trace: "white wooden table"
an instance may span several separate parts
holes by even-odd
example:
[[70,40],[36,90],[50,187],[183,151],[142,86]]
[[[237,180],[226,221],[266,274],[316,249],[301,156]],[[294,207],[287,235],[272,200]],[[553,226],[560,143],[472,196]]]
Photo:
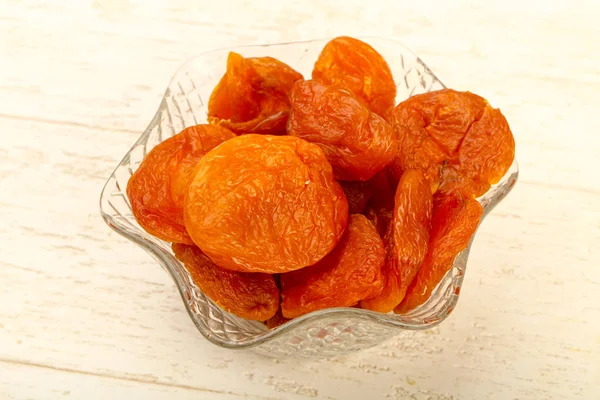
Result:
[[[522,0],[483,5],[489,2],[321,1],[288,2],[244,1],[38,1],[2,0],[0,10],[0,399],[307,399],[600,399],[600,249],[600,199],[600,4],[596,1],[529,2]],[[506,113],[515,135],[522,176],[514,191],[486,220],[475,243],[461,299],[452,316],[437,328],[334,361],[300,362],[267,360],[250,352],[228,352],[205,341],[193,326],[169,277],[141,249],[109,230],[98,215],[98,196],[106,178],[152,117],[173,71],[188,58],[211,47],[326,37],[339,34],[392,36],[414,48],[450,86],[482,94]]]

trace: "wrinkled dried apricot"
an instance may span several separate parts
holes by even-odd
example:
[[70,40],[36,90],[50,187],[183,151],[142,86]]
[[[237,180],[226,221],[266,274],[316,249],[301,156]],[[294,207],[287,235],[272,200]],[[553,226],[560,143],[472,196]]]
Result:
[[320,148],[297,137],[248,134],[236,137],[222,144],[202,158],[191,181],[184,204],[185,226],[193,241],[220,267],[238,271],[279,273],[303,268],[317,262],[333,249],[344,232],[348,217],[348,204],[342,189],[334,179],[331,167]]
[[340,184],[345,194],[348,201],[349,209],[349,214],[359,214],[363,212],[371,197],[373,190],[371,181],[341,181]]
[[394,207],[394,199],[396,187],[390,172],[386,169],[377,173],[374,178],[370,181],[373,189],[372,196],[363,213],[374,226],[383,239],[386,234],[390,223],[392,219]]
[[473,199],[465,198],[455,195],[435,195],[434,200],[430,236],[427,253],[423,262],[416,276],[408,287],[405,297],[400,304],[394,311],[398,313],[405,313],[424,303],[430,297],[433,290],[451,268],[457,255],[467,247],[480,221],[483,211],[480,203]]
[[253,320],[263,321],[273,317],[278,309],[280,295],[279,290],[272,275],[261,273],[248,273],[226,270],[217,266],[195,245],[173,244],[172,248],[175,255],[185,266],[198,288],[216,303],[225,310],[242,318]]
[[442,194],[454,194],[461,197],[470,198],[476,197],[488,191],[490,187],[489,183],[467,178],[460,170],[458,165],[448,163],[441,169],[441,176],[440,185],[437,193]]
[[316,62],[312,73],[312,77],[327,84],[339,84],[348,88],[358,96],[363,98],[374,112],[384,117],[395,106],[396,88],[391,71],[386,61],[373,47],[362,41],[348,37],[338,37],[327,43]]
[[281,308],[279,308],[274,316],[269,319],[265,322],[268,328],[271,329],[275,328],[285,323],[291,319],[289,319],[284,317],[282,313]]
[[291,112],[287,128],[288,134],[320,145],[333,168],[336,179],[343,180],[368,180],[392,161],[396,154],[397,148],[396,134],[391,126],[380,116],[370,111],[364,103],[349,91],[337,86],[329,86],[314,80],[296,82],[290,96]]
[[402,175],[396,191],[393,217],[385,239],[386,245],[386,262],[382,270],[385,284],[381,294],[375,297],[361,302],[363,308],[385,313],[392,311],[402,301],[408,286],[417,274],[427,252],[432,209],[432,196],[428,182],[420,170],[409,170]]
[[239,134],[246,133],[279,134],[285,133],[289,110],[288,96],[294,82],[303,79],[302,75],[284,63],[271,57],[251,58],[245,58],[236,53],[232,52],[228,56],[226,72],[211,94],[208,106],[208,116],[211,123],[220,124]]
[[503,114],[499,110],[487,105],[481,117],[473,123],[463,139],[458,151],[457,160],[453,163],[462,174],[477,185],[487,186],[485,190],[474,193],[475,197],[481,195],[492,185],[500,181],[513,162],[515,155],[515,141],[507,121]]
[[514,140],[507,122],[498,109],[494,109],[481,97],[469,92],[459,92],[449,88],[413,96],[398,105],[391,114],[390,120],[398,136],[399,144],[398,154],[391,165],[398,178],[405,169],[421,169],[430,182],[432,191],[437,191],[441,183],[443,167],[453,168],[466,179],[471,179],[473,183],[460,183],[461,188],[472,190],[468,197],[476,197],[482,195],[491,184],[497,183],[510,167],[514,157]]
[[129,180],[127,187],[127,194],[130,201],[133,215],[141,226],[149,233],[163,240],[171,242],[192,243],[184,227],[183,214],[183,198],[185,194],[191,173],[199,160],[209,151],[221,143],[235,136],[232,132],[224,128],[205,124],[189,127],[178,134],[160,143],[151,150]]
[[284,317],[293,318],[317,310],[330,307],[349,307],[364,299],[377,295],[382,289],[383,282],[381,270],[385,257],[385,251],[382,240],[368,220],[363,215],[351,215],[346,232],[336,247],[324,258],[315,265],[297,271],[281,274],[282,312]]

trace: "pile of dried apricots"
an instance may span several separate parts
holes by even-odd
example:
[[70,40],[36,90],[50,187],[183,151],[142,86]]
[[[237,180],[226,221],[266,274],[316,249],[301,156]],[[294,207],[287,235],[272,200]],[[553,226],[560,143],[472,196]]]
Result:
[[467,247],[483,213],[478,198],[503,177],[513,162],[515,143],[506,118],[479,95],[447,89],[416,95],[396,105],[396,86],[387,62],[370,45],[349,37],[338,37],[325,44],[308,81],[291,67],[271,57],[245,58],[233,52],[228,55],[226,71],[211,95],[208,107],[208,123],[190,127],[153,148],[129,180],[127,192],[136,221],[149,233],[171,243],[175,256],[183,263],[199,288],[222,308],[245,319],[264,321],[270,328],[309,312],[330,307],[359,307],[380,312],[405,313],[424,303],[451,266],[457,254]]

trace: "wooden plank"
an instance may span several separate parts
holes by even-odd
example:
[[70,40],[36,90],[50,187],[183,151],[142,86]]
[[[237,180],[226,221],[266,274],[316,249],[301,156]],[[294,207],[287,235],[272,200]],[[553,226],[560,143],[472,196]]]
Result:
[[[119,378],[108,375],[72,370],[55,368],[36,364],[0,361],[0,367],[2,371],[0,378],[0,392],[5,400],[30,399],[45,399],[49,400],[71,398],[79,399],[136,398],[142,398],[151,400],[174,399],[202,399],[231,400],[243,398],[253,398],[240,394],[221,392],[209,389],[202,389],[197,387],[160,384],[150,381],[141,381]],[[264,397],[254,397],[254,399],[268,399]],[[40,380],[44,385],[40,385]]]

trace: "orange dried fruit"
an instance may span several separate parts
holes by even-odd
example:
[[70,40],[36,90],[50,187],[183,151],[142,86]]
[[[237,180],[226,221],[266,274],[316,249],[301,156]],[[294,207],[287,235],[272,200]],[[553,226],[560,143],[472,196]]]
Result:
[[198,247],[182,244],[173,244],[172,249],[175,255],[185,266],[193,280],[200,290],[226,311],[245,319],[263,321],[273,317],[279,308],[280,293],[272,275],[261,273],[248,273],[225,270],[215,265]]
[[473,123],[463,139],[459,149],[455,163],[461,174],[475,184],[485,187],[485,190],[481,189],[473,193],[476,197],[485,193],[492,184],[498,183],[508,170],[513,162],[515,155],[515,141],[507,121],[503,114],[499,110],[486,105],[482,116]]
[[440,185],[437,193],[442,194],[453,194],[460,197],[471,198],[477,197],[488,191],[491,185],[489,183],[467,178],[461,171],[458,165],[449,163],[444,165],[441,171],[441,176]]
[[328,85],[335,84],[346,87],[358,96],[365,100],[373,111],[384,118],[395,105],[396,87],[390,68],[382,56],[370,45],[360,40],[349,37],[337,37],[326,44],[315,64],[312,74],[312,78],[323,82]]
[[363,215],[351,215],[346,232],[336,247],[324,258],[315,265],[296,271],[286,273],[281,275],[282,311],[283,317],[292,318],[320,309],[332,307],[351,307],[361,300],[377,295],[381,291],[383,284],[381,270],[385,257],[385,251],[382,240],[368,220]]
[[338,86],[327,86],[317,80],[298,81],[294,86],[290,96],[291,112],[287,129],[289,134],[320,145],[333,168],[336,179],[349,181],[370,179],[394,159],[397,151],[397,143],[395,130],[381,117],[369,110],[365,103],[349,91]]
[[331,167],[319,147],[296,137],[247,134],[229,140],[206,155],[200,162],[191,181],[184,205],[185,226],[193,241],[218,265],[227,269],[250,272],[279,273],[303,268],[317,262],[333,249],[344,232],[348,217],[348,203],[341,187],[334,179]]
[[226,72],[211,94],[208,105],[208,116],[211,123],[220,124],[239,134],[247,133],[280,134],[285,133],[289,110],[288,96],[294,82],[303,79],[302,75],[284,63],[274,58],[269,57],[253,58],[244,58],[239,54],[232,52],[228,56]]
[[[514,158],[514,140],[508,124],[500,111],[491,107],[484,98],[469,92],[460,92],[449,88],[413,96],[398,105],[391,114],[390,121],[398,135],[399,145],[398,153],[391,166],[398,178],[404,170],[419,169],[423,171],[431,186],[432,193],[436,192],[442,183],[443,168],[455,169],[449,175],[454,177],[451,182],[461,182],[457,184],[471,197],[477,197],[485,193],[491,184],[497,183],[510,167]],[[452,189],[453,185],[445,184],[446,191]],[[463,178],[472,181],[464,183]]]
[[396,191],[393,217],[384,241],[386,245],[386,262],[382,270],[385,284],[382,291],[377,297],[361,301],[362,308],[385,313],[392,311],[403,299],[407,289],[419,270],[427,252],[432,210],[432,196],[428,182],[420,170],[409,170],[402,175]]
[[275,328],[285,323],[291,319],[289,319],[284,317],[282,313],[281,308],[279,308],[274,316],[270,318],[265,322],[268,328],[271,329]]
[[141,227],[149,233],[165,241],[191,244],[192,242],[184,226],[183,215],[183,200],[191,174],[198,161],[209,151],[223,142],[236,136],[230,131],[221,127],[204,124],[190,127],[158,144],[146,156],[138,168],[129,179],[126,191],[131,204],[132,212]]
[[400,304],[394,311],[398,313],[405,313],[422,304],[429,299],[433,290],[451,268],[457,255],[466,248],[475,232],[483,214],[483,210],[479,202],[470,198],[466,198],[453,194],[434,196],[433,211],[430,236],[427,253],[423,262],[415,277],[407,289],[405,297]]

